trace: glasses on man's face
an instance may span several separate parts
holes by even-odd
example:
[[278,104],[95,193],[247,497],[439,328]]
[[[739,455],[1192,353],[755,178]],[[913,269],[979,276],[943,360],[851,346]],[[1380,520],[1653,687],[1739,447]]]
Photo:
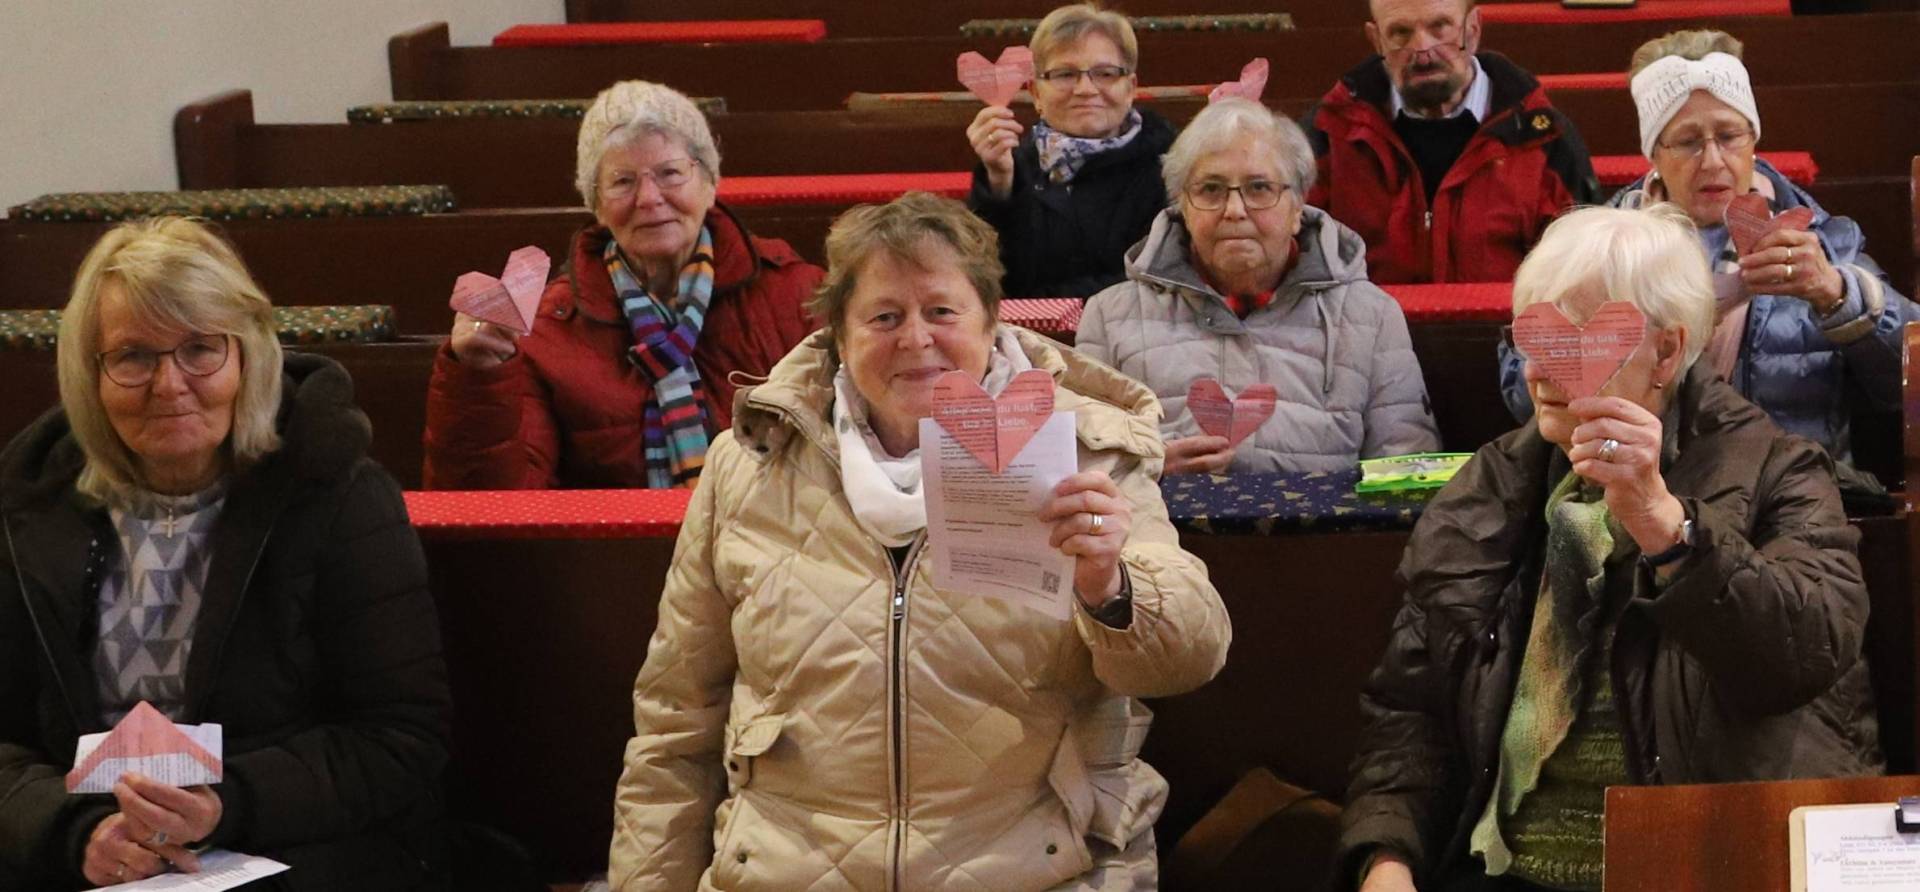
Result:
[[696,174],[699,163],[690,157],[658,164],[649,170],[639,172],[623,170],[616,170],[607,175],[600,184],[600,192],[604,199],[619,202],[628,200],[637,192],[641,180],[651,178],[661,193],[672,193],[688,185]]
[[125,347],[99,353],[96,358],[102,371],[115,383],[125,387],[140,387],[150,382],[157,371],[161,358],[171,356],[175,366],[187,375],[205,377],[220,371],[228,361],[230,336],[225,334],[201,334],[191,336],[170,350],[157,351],[142,347]]
[[1750,129],[1745,130],[1722,132],[1710,136],[1702,135],[1666,143],[1659,143],[1660,147],[1680,159],[1689,161],[1701,157],[1709,144],[1717,146],[1722,156],[1744,151],[1754,145],[1754,132]]
[[1190,205],[1201,210],[1219,210],[1226,207],[1231,193],[1238,192],[1245,207],[1250,210],[1260,210],[1269,209],[1276,206],[1288,189],[1286,185],[1262,179],[1253,179],[1236,186],[1220,180],[1205,180],[1189,185],[1186,192]]
[[1126,66],[1106,65],[1098,65],[1087,69],[1069,68],[1055,68],[1040,73],[1035,77],[1039,81],[1059,90],[1070,90],[1076,87],[1083,76],[1089,78],[1095,86],[1103,90],[1111,87],[1132,73]]

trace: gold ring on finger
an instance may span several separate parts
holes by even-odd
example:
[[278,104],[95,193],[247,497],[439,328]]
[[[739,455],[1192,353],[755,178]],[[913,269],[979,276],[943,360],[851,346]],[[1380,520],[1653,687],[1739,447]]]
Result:
[[1102,535],[1105,523],[1105,515],[1103,514],[1090,512],[1090,521],[1089,534],[1097,536]]
[[1785,265],[1785,277],[1782,281],[1791,282],[1794,278],[1794,265],[1790,262]]

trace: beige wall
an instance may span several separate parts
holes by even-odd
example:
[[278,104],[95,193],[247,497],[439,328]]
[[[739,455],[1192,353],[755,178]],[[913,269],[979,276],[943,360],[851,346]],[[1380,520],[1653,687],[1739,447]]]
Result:
[[257,118],[264,122],[340,122],[349,105],[390,99],[385,42],[395,33],[432,21],[447,21],[455,45],[487,43],[496,32],[517,23],[562,21],[562,0],[0,0],[0,209],[48,192],[177,188],[170,120],[182,105],[234,87],[253,90]]

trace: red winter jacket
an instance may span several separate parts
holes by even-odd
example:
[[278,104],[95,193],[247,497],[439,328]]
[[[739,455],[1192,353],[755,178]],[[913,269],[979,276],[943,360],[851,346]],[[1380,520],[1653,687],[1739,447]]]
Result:
[[[618,304],[602,255],[610,233],[595,225],[576,234],[566,275],[547,286],[532,333],[520,339],[518,354],[491,370],[479,371],[462,365],[447,346],[436,357],[427,403],[424,484],[429,489],[638,488],[647,486],[642,447],[642,411],[652,388],[626,357],[632,343],[631,327]],[[715,257],[715,289],[695,351],[695,361],[708,398],[705,408],[711,434],[730,427],[736,372],[762,377],[815,327],[803,306],[825,273],[803,260],[784,241],[752,237],[729,210],[717,205],[705,221],[712,232]]]
[[1391,125],[1391,83],[1377,55],[1346,74],[1306,117],[1318,160],[1318,177],[1308,200],[1360,234],[1366,242],[1369,279],[1378,284],[1403,283],[1510,281],[1517,266],[1555,215],[1573,205],[1597,203],[1601,198],[1588,153],[1576,129],[1548,101],[1544,90],[1532,76],[1497,53],[1477,54],[1491,88],[1489,115],[1445,176],[1429,208],[1417,164]]

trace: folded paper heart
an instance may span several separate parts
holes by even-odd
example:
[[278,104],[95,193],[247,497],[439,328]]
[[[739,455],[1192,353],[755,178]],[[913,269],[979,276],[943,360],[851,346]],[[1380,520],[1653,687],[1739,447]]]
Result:
[[1215,87],[1209,95],[1209,104],[1227,98],[1244,98],[1257,102],[1261,101],[1269,74],[1269,61],[1264,58],[1255,58],[1242,68],[1239,80],[1224,82]]
[[947,373],[935,383],[933,417],[943,429],[987,468],[997,474],[1004,470],[1053,414],[1054,383],[1051,375],[1042,370],[1031,369],[1015,376],[997,398],[991,396],[965,373],[957,371]]
[[524,334],[530,333],[551,265],[550,257],[538,247],[528,246],[515,250],[510,256],[500,279],[481,272],[469,272],[457,278],[449,304],[453,309],[479,320]]
[[1512,328],[1514,346],[1529,363],[1539,368],[1570,400],[1596,395],[1636,351],[1645,337],[1645,318],[1638,308],[1626,301],[1610,301],[1602,304],[1582,327],[1572,324],[1554,303],[1533,303],[1515,319]]
[[1187,409],[1203,432],[1210,436],[1227,437],[1230,447],[1236,446],[1260,428],[1274,414],[1278,391],[1270,384],[1260,383],[1247,387],[1237,396],[1229,397],[1220,383],[1213,378],[1201,378],[1191,384],[1187,398]]
[[956,64],[959,81],[980,100],[990,106],[1006,107],[1033,76],[1033,57],[1028,47],[1010,46],[1002,51],[997,61],[990,62],[980,53],[971,51],[958,55]]
[[1812,209],[1805,207],[1792,208],[1772,216],[1766,198],[1754,192],[1736,197],[1730,202],[1724,214],[1724,219],[1738,255],[1745,256],[1752,253],[1758,242],[1769,233],[1779,230],[1806,231],[1812,223],[1814,215]]

